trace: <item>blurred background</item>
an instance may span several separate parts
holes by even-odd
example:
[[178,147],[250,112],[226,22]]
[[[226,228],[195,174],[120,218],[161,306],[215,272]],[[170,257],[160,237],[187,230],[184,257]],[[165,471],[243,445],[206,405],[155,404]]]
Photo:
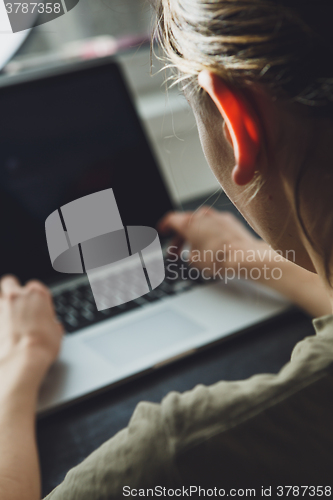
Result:
[[121,63],[133,94],[136,105],[160,164],[163,175],[175,202],[179,204],[199,196],[208,196],[220,188],[209,168],[202,152],[192,111],[177,87],[173,87],[166,92],[165,80],[168,76],[165,71],[161,71],[162,63],[153,56],[151,69],[150,42],[153,14],[148,2],[144,0],[80,0],[77,6],[65,15],[34,28],[22,46],[3,71],[8,75],[33,70],[77,58],[88,58],[114,53]]

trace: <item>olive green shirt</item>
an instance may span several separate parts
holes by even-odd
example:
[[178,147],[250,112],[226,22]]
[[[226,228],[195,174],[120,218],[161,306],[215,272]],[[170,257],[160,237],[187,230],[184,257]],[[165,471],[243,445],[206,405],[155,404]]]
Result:
[[272,498],[279,498],[277,488],[291,485],[297,487],[304,485],[314,487],[331,485],[333,476],[333,315],[314,320],[316,334],[299,342],[294,349],[290,360],[277,375],[269,374],[256,375],[244,381],[220,382],[208,387],[201,385],[183,394],[172,392],[166,396],[160,404],[141,402],[137,407],[127,427],[105,443],[80,464],[69,472],[62,484],[47,496],[47,500],[95,500],[144,496],[167,497],[168,488],[173,490],[175,496],[200,498],[194,487],[215,489],[214,497],[223,488],[227,497],[232,488],[256,488],[256,496],[262,497],[261,486],[272,487]]

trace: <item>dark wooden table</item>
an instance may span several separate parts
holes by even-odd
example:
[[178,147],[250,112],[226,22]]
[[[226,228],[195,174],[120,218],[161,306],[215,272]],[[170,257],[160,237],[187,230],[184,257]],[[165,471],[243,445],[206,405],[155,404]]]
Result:
[[[288,361],[294,345],[306,336],[313,335],[314,331],[310,319],[303,313],[295,309],[287,314],[277,317],[267,325],[259,325],[243,335],[232,338],[218,345],[135,380],[90,398],[39,420],[37,424],[37,433],[42,472],[43,495],[47,494],[63,480],[68,470],[79,463],[101,444],[127,425],[136,405],[141,401],[159,402],[169,392],[173,390],[183,392],[191,389],[200,383],[209,385],[221,380],[238,380],[247,378],[257,373],[276,373]],[[221,209],[234,210],[222,194],[215,206]],[[201,204],[203,200],[196,200],[187,204],[185,208],[191,209]],[[211,205],[214,197],[208,201]]]

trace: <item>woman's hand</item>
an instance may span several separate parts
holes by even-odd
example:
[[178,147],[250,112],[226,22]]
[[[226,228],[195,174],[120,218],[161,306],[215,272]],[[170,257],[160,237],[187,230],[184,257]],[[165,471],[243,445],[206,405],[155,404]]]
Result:
[[182,247],[186,242],[190,247],[190,253],[188,257],[191,264],[200,269],[205,269],[205,273],[214,274],[214,269],[221,269],[238,270],[238,263],[249,270],[256,265],[253,258],[245,260],[251,251],[251,256],[255,254],[259,255],[264,251],[269,252],[268,245],[254,237],[234,215],[228,212],[220,212],[208,207],[203,207],[195,212],[175,212],[169,213],[160,221],[158,229],[162,233],[172,232],[175,236],[170,246],[171,252],[176,247],[175,253],[180,252]]
[[9,500],[40,500],[40,476],[35,434],[35,415],[38,390],[47,371],[59,352],[63,330],[55,315],[51,294],[45,286],[35,280],[22,287],[15,277],[7,276],[0,280],[0,425],[0,497]]
[[[216,277],[221,276],[217,271],[232,271],[231,277],[228,273],[228,280],[235,277],[252,279],[273,289],[286,296],[289,300],[303,309],[314,318],[327,314],[331,314],[331,307],[327,292],[318,276],[285,259],[262,240],[255,238],[236,217],[227,212],[219,212],[210,208],[204,207],[196,212],[175,212],[167,214],[159,223],[159,229],[163,234],[172,233],[176,236],[171,244],[177,248],[179,253],[185,242],[190,246],[190,262],[196,267]],[[227,275],[223,272],[222,277]]]
[[[9,391],[13,385],[24,385],[28,391],[37,392],[40,385],[48,369],[58,355],[63,331],[61,324],[57,321],[50,292],[42,283],[33,280],[22,287],[15,277],[8,276],[1,279],[0,284],[0,372],[8,383]],[[2,390],[6,389],[7,384],[2,384]]]

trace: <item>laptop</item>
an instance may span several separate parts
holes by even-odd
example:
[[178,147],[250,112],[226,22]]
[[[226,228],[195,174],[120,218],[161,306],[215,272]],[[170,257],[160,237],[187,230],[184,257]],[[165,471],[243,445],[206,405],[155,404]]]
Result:
[[[13,272],[23,283],[30,279],[39,279],[49,286],[53,294],[56,311],[66,330],[59,358],[51,368],[40,390],[38,410],[41,414],[52,411],[95,392],[126,381],[243,331],[286,310],[290,304],[278,295],[245,282],[203,282],[177,272],[177,263],[165,261],[166,277],[160,286],[139,298],[98,312],[86,274],[64,274],[54,271],[51,264],[45,236],[45,221],[51,213],[67,203],[100,191],[112,188],[124,226],[148,226],[154,228],[161,217],[174,207],[155,158],[137,114],[120,68],[115,60],[106,58],[4,79],[0,88],[0,107],[3,118],[0,127],[0,231],[3,244],[0,251],[0,275]],[[113,276],[113,286],[121,285],[123,273],[130,272],[124,264],[117,267],[118,276]]]

